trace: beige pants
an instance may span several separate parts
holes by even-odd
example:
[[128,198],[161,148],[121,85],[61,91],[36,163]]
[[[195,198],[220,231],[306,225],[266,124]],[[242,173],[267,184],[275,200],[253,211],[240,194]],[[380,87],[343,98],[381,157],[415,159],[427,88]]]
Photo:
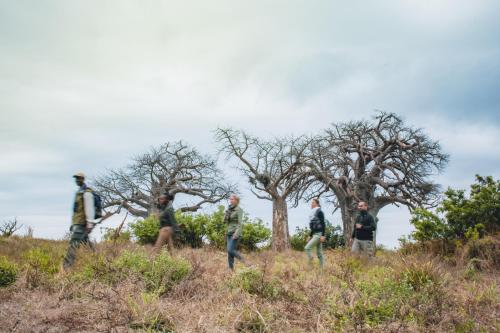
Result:
[[173,252],[173,241],[174,231],[172,227],[164,227],[160,229],[158,237],[155,244],[154,248],[156,252],[160,252],[163,246],[167,243],[169,253],[172,254]]
[[367,255],[370,257],[374,256],[375,251],[373,241],[369,240],[362,240],[354,239],[351,250],[354,253],[360,254]]

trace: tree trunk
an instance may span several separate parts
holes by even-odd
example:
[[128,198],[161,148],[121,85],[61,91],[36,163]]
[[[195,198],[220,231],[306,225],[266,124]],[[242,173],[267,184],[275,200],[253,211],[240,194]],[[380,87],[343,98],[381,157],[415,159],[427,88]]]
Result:
[[272,246],[273,250],[279,251],[283,251],[290,248],[290,238],[288,228],[288,222],[287,203],[285,199],[281,198],[276,198],[278,199],[273,199],[273,211],[272,234]]
[[343,233],[345,244],[348,244],[351,238],[354,227],[355,210],[353,208],[352,210],[352,205],[344,202],[340,204],[341,211],[341,215],[343,226]]

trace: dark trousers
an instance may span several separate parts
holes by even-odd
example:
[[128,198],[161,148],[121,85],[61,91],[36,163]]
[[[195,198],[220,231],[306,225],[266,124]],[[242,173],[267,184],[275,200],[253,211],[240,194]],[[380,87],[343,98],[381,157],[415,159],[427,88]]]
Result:
[[81,244],[85,244],[90,245],[88,234],[85,225],[72,225],[71,230],[70,228],[71,233],[69,245],[63,264],[63,268],[66,269],[73,265],[76,258],[76,252],[78,248]]
[[234,258],[236,258],[242,261],[243,261],[243,257],[241,255],[237,250],[237,246],[239,239],[233,239],[232,234],[228,234],[227,237],[227,243],[228,261],[228,265],[231,270],[235,269],[234,268]]

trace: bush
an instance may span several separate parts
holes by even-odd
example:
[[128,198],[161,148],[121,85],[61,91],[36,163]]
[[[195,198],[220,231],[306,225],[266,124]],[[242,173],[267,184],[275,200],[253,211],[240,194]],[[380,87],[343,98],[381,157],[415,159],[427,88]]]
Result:
[[148,270],[144,274],[147,289],[157,291],[161,293],[168,291],[176,284],[184,279],[191,271],[191,267],[188,261],[184,259],[171,257],[166,250],[164,251],[153,260]]
[[130,228],[132,232],[138,243],[143,245],[146,244],[154,244],[158,236],[160,227],[160,223],[158,217],[154,215],[152,215],[147,218],[142,220],[139,220],[135,222],[130,224]]
[[[345,246],[345,241],[343,235],[341,226],[334,226],[328,221],[326,221],[325,235],[326,239],[323,244],[323,248],[337,248]],[[310,228],[301,228],[297,227],[295,234],[291,238],[291,245],[292,249],[299,251],[303,251],[305,246],[307,243],[310,236]]]
[[80,280],[91,281],[96,279],[108,284],[114,285],[131,277],[134,277],[143,282],[148,291],[160,294],[167,292],[177,283],[184,279],[191,272],[191,265],[184,259],[172,257],[165,251],[151,260],[146,253],[142,251],[127,251],[122,252],[116,259],[111,261],[100,255],[95,257],[83,266],[76,275]]
[[107,241],[130,242],[131,238],[132,235],[130,230],[122,230],[118,236],[117,238],[116,236],[117,228],[105,228],[105,232],[104,233],[103,238],[106,242]]
[[[193,214],[176,212],[176,217],[179,227],[179,229],[176,235],[177,244],[197,248],[202,247],[205,242],[218,249],[224,249],[226,242],[226,234],[227,226],[224,222],[224,206],[219,206],[217,210],[210,214]],[[245,250],[252,251],[267,243],[271,238],[271,230],[259,219],[252,220],[244,214],[243,221],[242,233],[239,244]],[[154,243],[158,235],[160,226],[158,218],[153,215],[143,220],[140,220],[131,224],[130,228],[134,236],[140,244],[150,244]]]
[[271,279],[266,278],[263,271],[256,268],[244,268],[236,273],[229,283],[229,287],[239,289],[253,295],[258,295],[262,297],[272,299],[277,297],[280,293],[279,283],[277,280]]
[[250,251],[254,251],[258,249],[259,245],[266,245],[271,238],[271,230],[266,226],[262,220],[258,219],[251,221],[247,218],[245,222],[242,227],[242,233],[241,238],[239,242],[241,248]]
[[[239,242],[240,247],[245,250],[252,251],[256,250],[270,241],[272,232],[264,223],[261,219],[250,219],[246,213],[243,217],[242,233]],[[219,249],[224,249],[226,242],[226,234],[227,226],[224,222],[224,206],[219,206],[217,211],[208,216],[206,222],[206,236],[210,245]]]
[[199,248],[203,246],[203,241],[206,234],[206,226],[210,217],[209,215],[203,214],[193,215],[195,214],[185,214],[178,211],[176,213],[176,219],[178,223],[180,229],[176,235],[177,238],[180,244],[188,246],[192,248]]
[[463,251],[462,258],[465,264],[471,263],[477,269],[489,269],[493,268],[496,269],[500,268],[500,239],[493,237],[486,237],[482,239],[474,240],[468,242]]
[[17,277],[18,270],[16,265],[12,263],[9,262],[6,257],[2,256],[0,256],[0,288],[2,287],[6,287],[12,284],[16,281]]
[[472,240],[480,238],[487,234],[495,234],[500,228],[500,181],[494,181],[492,177],[483,177],[476,175],[476,183],[471,185],[470,194],[467,196],[464,190],[456,190],[449,188],[445,193],[445,198],[434,213],[424,209],[415,209],[412,213],[411,223],[415,226],[415,230],[412,235],[415,240],[420,241],[425,241],[438,239],[467,240]]
[[34,248],[24,253],[22,257],[25,266],[26,274],[26,282],[28,287],[34,288],[39,286],[47,282],[53,275],[59,271],[59,258],[57,258],[51,253],[47,250],[40,248]]

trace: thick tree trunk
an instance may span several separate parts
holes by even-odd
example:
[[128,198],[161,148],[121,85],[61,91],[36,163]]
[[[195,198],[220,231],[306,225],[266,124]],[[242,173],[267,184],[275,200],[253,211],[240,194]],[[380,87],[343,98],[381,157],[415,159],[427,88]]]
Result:
[[356,213],[352,206],[352,204],[350,203],[343,202],[340,206],[341,211],[341,215],[343,226],[343,233],[345,244],[349,244],[348,243],[351,238],[354,226],[355,213]]
[[282,251],[290,248],[290,240],[288,224],[287,201],[282,198],[278,198],[273,200],[273,211],[272,234],[272,249],[278,251]]

